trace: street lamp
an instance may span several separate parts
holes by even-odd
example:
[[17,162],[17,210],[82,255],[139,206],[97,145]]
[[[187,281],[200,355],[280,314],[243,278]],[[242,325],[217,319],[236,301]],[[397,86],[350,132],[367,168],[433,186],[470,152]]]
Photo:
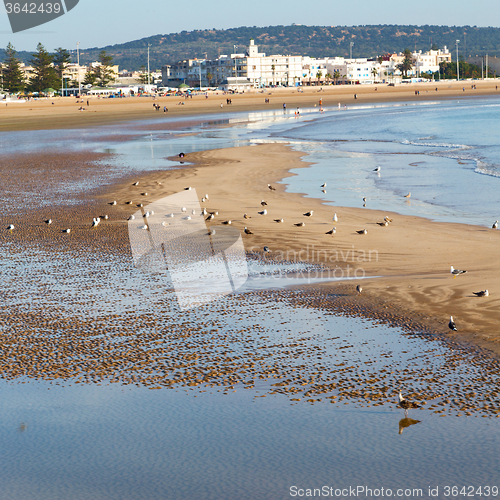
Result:
[[233,45],[234,51],[234,63],[235,69],[234,67],[235,75],[235,79],[237,76],[237,72],[236,57],[236,53],[237,45]]
[[80,42],[77,42],[77,57],[78,75],[79,94],[80,97],[81,95],[81,76],[80,67],[79,52],[79,48]]
[[352,61],[352,48],[354,44],[355,43],[351,41],[350,44],[350,58]]
[[459,81],[460,80],[459,75],[459,66],[458,49],[458,45],[460,41],[461,40],[456,40],[456,45],[457,63],[457,81]]

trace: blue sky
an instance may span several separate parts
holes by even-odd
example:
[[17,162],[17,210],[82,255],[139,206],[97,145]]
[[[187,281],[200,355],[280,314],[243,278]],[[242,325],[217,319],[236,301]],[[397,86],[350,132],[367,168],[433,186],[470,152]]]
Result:
[[40,41],[50,51],[60,46],[73,50],[80,41],[80,48],[87,48],[125,42],[150,36],[187,30],[214,28],[220,29],[242,26],[260,26],[297,24],[316,25],[412,24],[469,25],[500,27],[500,11],[497,0],[424,0],[412,2],[405,0],[350,0],[343,2],[335,2],[331,0],[318,0],[311,2],[296,0],[269,2],[245,2],[234,0],[172,2],[165,0],[149,0],[143,3],[132,0],[80,0],[77,6],[65,15],[46,24],[21,33],[12,33],[4,5],[0,6],[0,47],[4,48],[10,42],[19,50],[33,50]]

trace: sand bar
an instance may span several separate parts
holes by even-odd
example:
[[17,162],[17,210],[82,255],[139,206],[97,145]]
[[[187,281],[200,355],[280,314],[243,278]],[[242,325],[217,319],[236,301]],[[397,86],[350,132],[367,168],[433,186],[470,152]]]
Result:
[[[254,234],[244,236],[246,250],[260,252],[266,244],[272,251],[268,258],[322,263],[335,271],[336,277],[364,277],[362,295],[358,298],[353,281],[325,285],[325,294],[337,293],[346,296],[344,300],[360,303],[377,315],[389,311],[403,318],[413,319],[439,333],[452,335],[500,354],[499,308],[500,280],[497,262],[500,233],[490,228],[463,224],[433,222],[427,219],[358,208],[325,206],[320,201],[285,192],[285,186],[276,182],[290,175],[288,170],[308,166],[301,159],[302,154],[283,144],[262,145],[191,153],[185,159],[193,165],[182,165],[180,169],[159,174],[152,174],[141,180],[140,190],[149,192],[147,203],[190,187],[197,188],[199,197],[210,194],[210,202],[202,204],[210,211],[218,211],[219,215],[208,225],[216,225],[228,220],[239,229],[249,228]],[[139,190],[126,182],[106,196],[118,200],[117,211],[122,211],[124,219],[131,209],[123,203]],[[447,326],[451,314],[459,327],[459,334],[450,333]],[[454,278],[450,272],[451,265],[469,272]],[[471,292],[489,289],[490,297],[475,297]],[[388,215],[393,221],[387,228],[376,225]],[[267,216],[259,215],[262,200],[267,201]],[[335,235],[324,234],[334,226],[338,229]],[[367,235],[356,234],[361,229],[367,229]],[[332,221],[334,213],[338,214],[339,222]],[[302,215],[312,210],[315,214],[309,217]],[[268,189],[268,182],[275,187],[275,192]],[[302,222],[306,223],[302,228],[294,225]],[[284,218],[283,224],[273,221]],[[244,219],[245,212],[252,218]]]

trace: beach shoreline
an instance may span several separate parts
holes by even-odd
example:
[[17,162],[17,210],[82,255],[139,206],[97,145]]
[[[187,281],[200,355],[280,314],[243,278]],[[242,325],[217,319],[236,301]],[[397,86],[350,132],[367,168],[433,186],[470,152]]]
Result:
[[[211,194],[209,202],[201,204],[209,211],[218,211],[218,216],[208,224],[210,228],[228,220],[242,232],[246,251],[260,253],[264,259],[321,264],[332,271],[336,278],[363,278],[362,282],[342,281],[321,285],[326,294],[338,295],[350,309],[362,307],[375,321],[389,314],[397,325],[422,325],[429,330],[490,351],[496,356],[500,355],[500,339],[496,327],[500,318],[496,297],[500,292],[500,280],[496,278],[495,254],[500,238],[500,233],[490,228],[457,223],[434,222],[424,218],[368,209],[326,205],[320,199],[306,198],[301,193],[286,193],[286,181],[291,169],[308,167],[306,155],[284,144],[264,144],[187,154],[181,169],[147,175],[141,178],[141,185],[150,195],[148,203],[191,187],[196,188],[200,199],[206,192]],[[118,208],[126,217],[127,209],[120,201],[130,197],[131,185],[122,183],[106,195],[118,199]],[[469,270],[466,275],[454,277],[450,272],[451,265]],[[448,331],[449,316],[454,317],[459,329],[457,333]],[[490,297],[473,297],[472,291],[489,289]],[[394,220],[387,228],[377,225],[386,215]],[[262,200],[266,201],[267,215],[259,215]],[[363,286],[363,292],[359,297],[355,290],[357,282]],[[337,231],[334,235],[324,234],[334,226]],[[272,249],[269,255],[263,253],[264,245]],[[368,233],[360,236],[356,231],[366,228]],[[253,232],[250,236],[243,233],[245,226]],[[303,216],[311,209],[314,213],[312,217]],[[270,192],[268,182],[277,190]],[[331,220],[336,212],[339,222]],[[303,221],[304,227],[294,226]],[[244,219],[245,212],[252,218]],[[283,218],[283,223],[274,222]]]
[[[0,101],[0,132],[31,130],[76,129],[95,127],[106,125],[117,125],[145,120],[157,121],[160,128],[169,129],[178,129],[183,125],[175,121],[196,121],[199,115],[217,116],[232,113],[282,109],[285,102],[289,113],[299,108],[309,108],[322,106],[326,110],[346,106],[395,102],[415,102],[457,99],[469,99],[475,97],[500,96],[497,79],[486,80],[446,81],[399,84],[393,87],[386,84],[362,85],[339,85],[302,87],[300,92],[297,88],[283,88],[256,90],[239,94],[225,94],[221,91],[209,93],[207,99],[203,93],[190,98],[176,96],[155,98],[151,97],[108,98],[86,97],[82,100],[78,100],[73,97],[40,99],[23,102],[10,102]],[[228,105],[225,100],[231,96],[232,104]],[[154,109],[153,103],[160,106],[159,112]],[[165,106],[169,112],[163,112]]]

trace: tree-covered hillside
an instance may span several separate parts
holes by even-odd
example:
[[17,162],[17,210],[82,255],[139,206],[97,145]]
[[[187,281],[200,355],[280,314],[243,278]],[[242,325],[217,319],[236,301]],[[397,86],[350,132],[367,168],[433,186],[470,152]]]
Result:
[[[147,46],[151,44],[150,60],[152,69],[187,58],[215,58],[219,54],[231,54],[234,45],[238,46],[237,52],[243,52],[251,37],[259,47],[259,51],[269,54],[282,54],[309,55],[315,57],[349,56],[350,42],[354,42],[353,49],[353,57],[372,57],[390,52],[400,52],[407,48],[411,50],[428,50],[434,44],[441,48],[445,46],[455,51],[455,41],[459,39],[460,55],[464,57],[488,54],[492,56],[500,54],[500,28],[465,26],[460,27],[436,26],[369,25],[365,26],[314,26],[292,25],[288,26],[256,27],[243,27],[224,30],[209,29],[152,36],[122,44],[81,50],[79,59],[84,63],[97,60],[100,51],[104,50],[113,56],[115,64],[119,64],[121,69],[136,70],[147,64]],[[28,62],[31,53],[19,52],[19,59]],[[4,59],[4,50],[0,50],[0,60]],[[74,47],[64,47],[71,50],[74,56]]]

